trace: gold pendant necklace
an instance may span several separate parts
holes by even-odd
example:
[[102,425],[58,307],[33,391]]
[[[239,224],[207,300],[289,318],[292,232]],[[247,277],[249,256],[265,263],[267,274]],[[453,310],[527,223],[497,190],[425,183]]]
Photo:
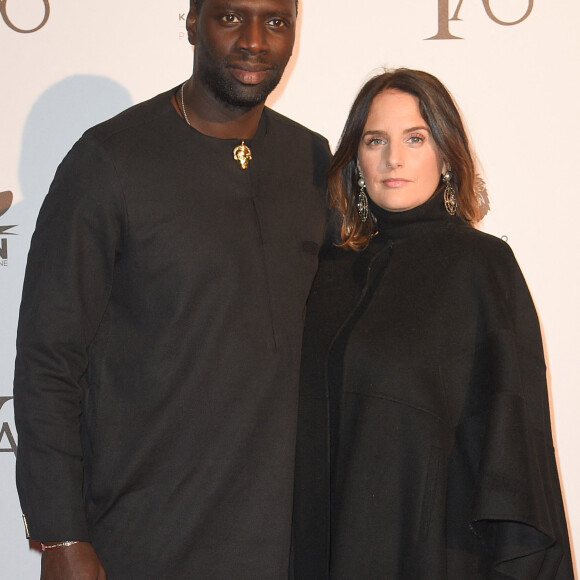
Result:
[[[243,139],[240,144],[236,146],[233,150],[233,156],[234,160],[238,162],[242,170],[246,170],[248,168],[250,160],[252,159],[252,154],[250,148],[246,145]],[[185,106],[184,97],[184,92],[185,82],[181,87],[180,93],[182,110],[184,118],[189,126],[192,126],[188,118]]]
[[242,140],[241,144],[235,147],[233,151],[233,157],[239,164],[242,170],[248,169],[249,162],[252,158],[251,149],[245,144],[244,140]]

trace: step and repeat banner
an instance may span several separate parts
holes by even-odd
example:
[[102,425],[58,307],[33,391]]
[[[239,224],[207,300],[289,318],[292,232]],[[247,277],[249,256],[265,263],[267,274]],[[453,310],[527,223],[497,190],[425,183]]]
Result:
[[[546,344],[554,431],[572,539],[580,543],[580,455],[576,447],[580,436],[580,405],[578,360],[580,351],[580,227],[579,157],[580,153],[580,3],[571,1],[521,0],[300,0],[299,32],[294,54],[283,81],[268,102],[272,107],[327,136],[335,147],[351,103],[362,83],[383,67],[411,67],[433,72],[450,88],[465,115],[488,189],[491,209],[480,228],[509,241],[523,270],[537,306]],[[91,3],[77,0],[0,0],[0,418],[0,579],[38,579],[40,555],[26,542],[13,478],[18,439],[13,420],[12,384],[17,318],[26,257],[38,210],[60,160],[85,129],[136,103],[183,82],[191,73],[192,53],[185,31],[188,0],[145,3],[141,0],[103,0]]]

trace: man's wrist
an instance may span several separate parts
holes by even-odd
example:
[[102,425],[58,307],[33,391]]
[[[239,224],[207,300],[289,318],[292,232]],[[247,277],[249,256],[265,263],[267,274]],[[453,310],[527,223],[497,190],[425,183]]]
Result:
[[79,543],[79,541],[62,541],[60,542],[51,542],[45,543],[41,542],[41,548],[42,552],[59,549],[66,548]]

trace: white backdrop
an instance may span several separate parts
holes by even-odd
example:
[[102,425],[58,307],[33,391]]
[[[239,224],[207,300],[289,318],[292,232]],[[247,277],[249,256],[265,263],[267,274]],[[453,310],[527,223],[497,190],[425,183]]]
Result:
[[[580,248],[577,137],[580,133],[580,3],[574,0],[439,0],[300,0],[300,28],[296,50],[283,83],[270,100],[271,106],[323,134],[335,145],[353,98],[362,83],[381,66],[422,68],[439,76],[452,91],[464,113],[487,180],[491,209],[481,228],[509,240],[530,286],[542,322],[548,358],[554,428],[572,538],[580,538],[580,454],[577,449],[580,430],[577,360],[580,355],[580,316],[578,252]],[[14,481],[16,436],[11,398],[15,330],[26,255],[38,210],[59,161],[84,129],[135,103],[182,82],[191,72],[191,52],[184,31],[188,0],[146,3],[141,0],[99,0],[0,0],[0,57],[2,78],[0,105],[0,576],[2,580],[38,578],[38,553],[30,551],[24,535]]]

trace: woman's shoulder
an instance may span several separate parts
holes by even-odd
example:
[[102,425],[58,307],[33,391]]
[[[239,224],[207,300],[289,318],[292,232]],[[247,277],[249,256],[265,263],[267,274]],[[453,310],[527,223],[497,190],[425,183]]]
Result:
[[349,267],[358,260],[365,255],[366,250],[358,251],[343,247],[334,243],[328,243],[323,246],[319,253],[319,268],[322,268],[334,270],[335,269],[340,270],[346,267]]
[[318,270],[316,278],[318,283],[328,284],[332,284],[338,279],[344,278],[347,274],[352,271],[353,265],[359,257],[361,253],[350,250],[347,250],[334,244],[327,244],[321,249],[318,257],[319,261]]
[[492,287],[501,288],[504,295],[511,294],[514,285],[519,285],[523,279],[520,267],[510,246],[506,240],[472,227],[466,226],[455,228],[448,233],[445,245],[445,250],[450,258],[449,263],[453,264],[454,278],[469,281],[481,289]]
[[369,247],[361,251],[357,251],[332,244],[324,247],[319,254],[319,265],[312,289],[311,295],[337,296],[342,299],[348,299],[353,296],[358,296],[366,281],[368,268],[375,255],[383,249],[382,245],[373,244]]
[[450,243],[456,246],[458,250],[472,258],[478,258],[487,262],[510,264],[516,263],[515,257],[511,248],[506,239],[498,237],[494,235],[466,225],[466,226],[452,228],[450,232]]

